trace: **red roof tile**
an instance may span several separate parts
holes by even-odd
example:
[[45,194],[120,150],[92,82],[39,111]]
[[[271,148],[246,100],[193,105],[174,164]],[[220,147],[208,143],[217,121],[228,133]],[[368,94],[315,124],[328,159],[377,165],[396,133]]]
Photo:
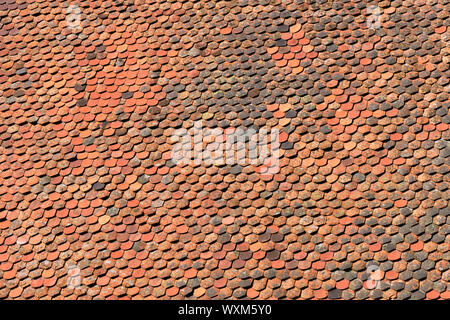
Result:
[[[150,3],[79,1],[71,4],[45,1],[0,1],[0,299],[187,299],[448,299],[448,228],[449,86],[447,8],[445,1],[381,2],[372,8],[360,1],[308,3],[304,1],[158,1]],[[250,131],[276,130],[279,149],[256,163],[220,163],[217,151],[222,142]],[[185,163],[174,161],[175,134],[180,128],[192,133],[198,124],[214,133],[191,137],[202,160]]]

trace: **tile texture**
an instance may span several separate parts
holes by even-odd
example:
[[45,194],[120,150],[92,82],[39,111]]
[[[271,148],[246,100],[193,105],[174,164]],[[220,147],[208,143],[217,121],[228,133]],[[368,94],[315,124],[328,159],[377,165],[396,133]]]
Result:
[[[234,1],[179,0],[133,1],[90,1],[0,0],[0,299],[449,299],[449,78],[449,4],[447,0],[376,1],[380,14],[369,14],[367,1],[238,0]],[[206,127],[228,130],[237,126],[280,129],[279,171],[267,171],[265,167],[197,164],[178,165],[171,160],[171,134],[178,128],[190,129],[200,119]]]

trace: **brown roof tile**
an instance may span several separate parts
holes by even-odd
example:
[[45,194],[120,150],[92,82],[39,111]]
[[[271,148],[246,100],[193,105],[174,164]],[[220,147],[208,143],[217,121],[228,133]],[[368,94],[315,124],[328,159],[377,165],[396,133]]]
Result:
[[[78,4],[0,0],[0,299],[186,299],[449,299],[447,245],[449,105],[448,30],[445,0],[416,4],[383,2],[372,8],[359,1],[304,4],[290,0],[276,1],[204,2],[208,9],[199,11],[192,1],[161,1],[150,4],[77,2]],[[218,145],[240,129],[278,129],[279,152],[254,163],[219,163]],[[192,131],[198,125],[215,132],[194,137],[197,152],[212,157],[180,164],[173,155],[176,129]]]

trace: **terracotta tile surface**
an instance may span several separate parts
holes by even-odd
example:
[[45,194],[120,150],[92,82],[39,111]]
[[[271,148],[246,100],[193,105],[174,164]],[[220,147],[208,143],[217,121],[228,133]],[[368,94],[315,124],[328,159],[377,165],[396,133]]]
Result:
[[[244,0],[234,1],[159,0],[155,1],[60,1],[0,0],[0,299],[449,299],[449,70],[449,5],[447,0],[375,1],[375,9],[363,1]],[[274,167],[272,158],[258,166],[195,164],[179,165],[171,157],[173,131],[192,128],[198,120],[206,127],[224,129],[224,137],[240,126],[280,130],[279,168]]]

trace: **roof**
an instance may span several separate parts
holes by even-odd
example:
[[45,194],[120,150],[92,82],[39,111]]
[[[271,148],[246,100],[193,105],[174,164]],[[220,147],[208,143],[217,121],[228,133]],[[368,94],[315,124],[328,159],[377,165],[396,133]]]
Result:
[[[443,0],[375,2],[372,6],[363,1],[243,0],[235,1],[50,1],[0,0],[0,299],[449,299],[448,282],[449,87],[448,2]],[[252,140],[258,151],[256,162],[225,159],[217,151],[229,137]],[[262,141],[254,137],[270,137],[265,154]]]

